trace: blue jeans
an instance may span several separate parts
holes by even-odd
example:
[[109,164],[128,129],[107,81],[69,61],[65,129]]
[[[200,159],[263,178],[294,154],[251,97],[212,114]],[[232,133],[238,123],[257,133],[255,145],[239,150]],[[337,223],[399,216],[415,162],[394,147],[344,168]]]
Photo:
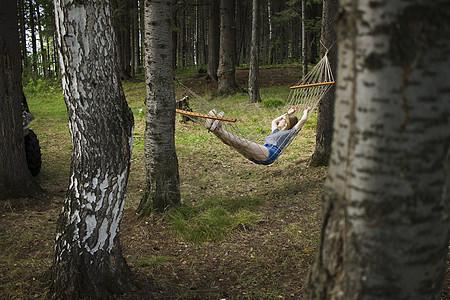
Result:
[[273,163],[279,156],[281,154],[281,150],[276,146],[269,144],[264,144],[264,148],[265,146],[269,151],[269,155],[267,159],[263,161],[259,161],[251,158],[249,160],[257,164],[265,165],[269,165]]

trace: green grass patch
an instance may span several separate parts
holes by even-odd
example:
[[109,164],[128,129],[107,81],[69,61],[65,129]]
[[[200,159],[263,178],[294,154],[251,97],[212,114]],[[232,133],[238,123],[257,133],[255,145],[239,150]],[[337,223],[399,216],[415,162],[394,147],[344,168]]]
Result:
[[275,99],[271,98],[263,101],[261,105],[266,108],[277,107],[281,107],[285,105],[287,103],[284,101],[279,99]]
[[43,124],[50,125],[56,129],[60,130],[67,127],[67,121],[68,119],[66,106],[63,97],[61,87],[55,82],[53,86],[47,83],[45,89],[31,85],[24,86],[24,91],[30,111],[35,117],[35,121],[31,122],[31,127],[35,124]]
[[309,117],[307,122],[304,125],[302,129],[305,130],[315,130],[317,125],[317,113],[312,113]]
[[263,102],[269,99],[278,99],[284,101],[288,99],[290,92],[290,90],[288,86],[274,86],[270,87],[260,89],[261,98]]
[[237,228],[247,228],[259,220],[261,216],[257,213],[259,205],[262,205],[262,201],[258,199],[249,197],[247,198],[220,198],[216,200],[207,200],[196,206],[184,206],[171,210],[168,214],[170,221],[170,225],[173,232],[182,236],[184,240],[191,242],[198,243],[221,240],[230,232]]
[[144,259],[141,260],[136,263],[137,266],[147,268],[153,268],[158,266],[163,265],[172,261],[173,260],[168,257],[162,256],[155,256],[151,257]]
[[189,77],[197,73],[198,73],[199,69],[205,69],[206,71],[206,66],[198,66],[196,67],[178,68],[175,71],[175,76],[178,78],[184,78]]

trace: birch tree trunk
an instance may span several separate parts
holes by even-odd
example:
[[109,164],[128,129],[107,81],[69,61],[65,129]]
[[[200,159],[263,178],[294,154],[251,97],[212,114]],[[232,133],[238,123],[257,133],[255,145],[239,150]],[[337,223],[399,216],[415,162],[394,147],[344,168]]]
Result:
[[26,12],[25,7],[25,0],[19,0],[18,2],[17,0],[18,7],[19,29],[18,27],[19,33],[19,38],[21,50],[22,62],[22,69],[27,69],[28,67],[28,55],[26,43],[26,31],[25,16]]
[[308,40],[307,38],[305,22],[306,18],[306,0],[302,0],[302,51],[302,74],[303,78],[305,78],[308,72],[308,63],[307,54]]
[[340,4],[338,78],[332,151],[326,188],[321,246],[309,280],[309,299],[440,299],[445,272],[449,238],[450,194],[450,92],[448,80],[450,73],[450,4],[447,0],[431,1],[420,0],[408,1],[359,1],[341,0]]
[[36,25],[35,23],[36,19],[34,3],[33,1],[28,1],[29,7],[29,28],[31,37],[32,45],[32,72],[33,76],[39,76],[38,69],[38,57],[37,48],[36,29]]
[[122,255],[119,240],[119,232],[129,175],[132,145],[133,116],[126,102],[119,77],[116,57],[115,38],[111,20],[112,14],[108,0],[80,2],[55,0],[55,16],[57,28],[63,91],[69,118],[69,129],[72,141],[71,177],[64,205],[57,226],[52,292],[59,298],[69,299],[76,298],[90,298],[105,299],[109,293],[121,293],[131,288],[130,281],[130,271]]
[[148,215],[151,211],[162,212],[168,208],[180,205],[180,191],[178,163],[175,147],[175,95],[173,81],[171,35],[171,8],[172,0],[157,1],[151,0],[146,0],[144,5],[145,9],[145,68],[147,92],[146,101],[145,159],[146,165],[146,190],[137,211],[142,215]]
[[249,99],[249,103],[261,102],[261,99],[259,91],[259,50],[260,52],[259,43],[260,38],[259,35],[260,19],[259,4],[259,0],[253,0],[252,13],[252,31],[250,57],[250,63],[249,80],[248,87]]

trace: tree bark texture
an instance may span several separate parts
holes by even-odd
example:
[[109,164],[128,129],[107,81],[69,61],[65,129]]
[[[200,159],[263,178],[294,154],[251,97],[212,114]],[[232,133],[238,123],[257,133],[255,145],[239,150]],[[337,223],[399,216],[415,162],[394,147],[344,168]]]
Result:
[[234,18],[235,0],[220,0],[220,45],[218,74],[218,93],[223,94],[234,94],[238,88],[235,79],[235,64],[236,58],[235,47],[236,43],[235,40],[236,36]]
[[249,103],[254,103],[261,102],[261,99],[259,91],[259,53],[260,49],[259,44],[260,36],[259,38],[260,26],[260,21],[259,0],[253,0],[252,13],[252,35],[251,42],[250,61],[249,82],[248,87],[249,99]]
[[20,51],[17,20],[17,2],[12,0],[6,0],[0,12],[0,24],[2,24],[2,30],[0,30],[0,97],[1,101],[0,110],[0,200],[11,198],[30,197],[42,191],[29,172],[26,161],[23,130],[22,113],[21,104],[23,96],[22,88]]
[[55,16],[57,28],[64,99],[67,107],[72,145],[71,175],[64,205],[57,226],[52,292],[58,298],[88,298],[105,299],[109,293],[121,293],[131,288],[129,269],[122,255],[119,239],[119,233],[127,189],[130,166],[132,145],[133,115],[126,102],[118,72],[115,37],[112,24],[112,12],[108,1],[70,1],[56,0],[55,5]]
[[146,189],[137,212],[143,215],[148,215],[151,211],[162,212],[168,208],[180,205],[180,191],[178,161],[175,149],[175,105],[176,107],[173,79],[171,44],[171,0],[156,1],[149,0],[145,2],[145,42],[146,84],[147,88],[146,105],[145,156],[146,166]]
[[[316,144],[315,151],[310,162],[312,166],[327,166],[331,152],[331,148],[333,131],[335,92],[335,87],[334,85],[321,100],[318,106],[318,116],[316,130]],[[331,69],[335,79],[337,76],[337,36],[335,28],[335,22],[339,5],[338,0],[324,0],[323,4],[322,27],[321,40],[327,49],[322,46],[322,57],[328,51],[327,55],[329,59]]]
[[448,80],[450,73],[450,4],[447,0],[433,1],[358,1],[340,0],[338,80],[333,142],[325,195],[325,213],[320,250],[309,279],[309,299],[440,299],[446,267],[450,227],[450,91]]

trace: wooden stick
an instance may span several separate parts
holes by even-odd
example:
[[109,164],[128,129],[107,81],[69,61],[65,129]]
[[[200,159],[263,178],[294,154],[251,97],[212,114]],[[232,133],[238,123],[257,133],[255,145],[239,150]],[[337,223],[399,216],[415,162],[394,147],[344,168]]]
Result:
[[216,116],[205,114],[196,113],[188,111],[177,109],[176,108],[176,112],[182,114],[196,117],[213,119],[218,120],[230,122],[235,122],[238,120],[234,118],[229,118]]
[[329,82],[325,82],[309,84],[293,86],[289,88],[293,89],[304,88],[318,86],[334,84],[335,82],[336,81],[333,81]]

